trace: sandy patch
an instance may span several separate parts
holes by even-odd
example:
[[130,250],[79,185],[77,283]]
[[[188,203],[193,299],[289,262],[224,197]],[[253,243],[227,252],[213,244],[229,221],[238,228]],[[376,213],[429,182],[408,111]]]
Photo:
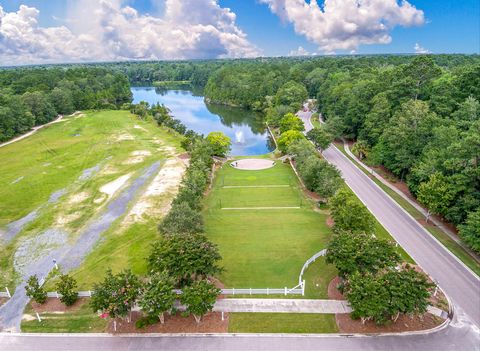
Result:
[[94,199],[93,201],[95,204],[99,204],[103,202],[107,197],[107,195],[103,194],[102,195]]
[[151,155],[152,154],[150,151],[146,150],[136,150],[138,151],[134,151],[131,153],[129,158],[122,163],[128,165],[133,164],[140,163],[144,161],[146,157]]
[[73,212],[75,213],[65,215],[61,215],[57,216],[56,223],[56,225],[65,225],[70,223],[74,221],[79,218],[80,218],[81,214],[78,212]]
[[133,151],[131,154],[131,156],[150,156],[151,154],[152,153],[148,150],[136,150],[138,151]]
[[77,204],[82,202],[89,198],[89,196],[90,196],[88,192],[81,192],[71,196],[68,201],[69,204]]
[[121,141],[134,140],[134,138],[131,134],[127,133],[122,134],[118,135],[115,139],[115,141]]
[[75,119],[84,117],[87,116],[83,113],[79,113],[79,114],[75,116]]
[[[125,219],[125,223],[131,223],[142,219],[143,215],[147,213],[151,215],[161,216],[167,213],[170,208],[172,200],[177,192],[185,171],[186,167],[183,161],[179,159],[172,159],[166,161],[164,165],[149,185],[145,191],[129,212]],[[159,197],[167,195],[164,200],[159,206],[155,200]]]
[[23,314],[22,316],[22,320],[27,321],[32,321],[38,319],[34,316],[29,314]]
[[147,132],[148,132],[148,130],[138,125],[134,125],[134,128],[137,129]]
[[123,186],[131,176],[131,172],[118,178],[113,181],[108,183],[104,185],[100,188],[100,191],[108,195],[109,196],[111,196]]

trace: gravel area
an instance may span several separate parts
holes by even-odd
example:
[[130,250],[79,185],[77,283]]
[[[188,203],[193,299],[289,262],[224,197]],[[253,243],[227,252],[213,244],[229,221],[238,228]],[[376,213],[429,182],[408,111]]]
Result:
[[244,170],[258,170],[267,169],[272,167],[275,165],[275,161],[263,159],[239,159],[241,160],[234,161],[230,163],[231,166],[237,169]]

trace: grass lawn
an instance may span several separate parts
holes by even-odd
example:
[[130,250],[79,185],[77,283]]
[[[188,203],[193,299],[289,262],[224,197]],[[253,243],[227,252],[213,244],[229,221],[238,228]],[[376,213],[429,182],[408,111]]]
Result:
[[[179,146],[180,138],[175,134],[157,126],[154,121],[143,121],[126,111],[86,111],[83,116],[70,117],[42,129],[34,135],[13,144],[0,148],[0,219],[0,231],[9,223],[21,218],[35,209],[39,209],[39,216],[27,225],[8,245],[0,246],[0,286],[7,285],[13,289],[19,278],[13,267],[13,255],[24,240],[38,235],[48,228],[56,228],[68,233],[68,241],[73,242],[82,228],[95,216],[101,212],[108,202],[108,197],[99,189],[103,186],[129,173],[130,177],[125,186],[134,180],[146,167],[159,160],[163,162],[171,158],[171,152],[181,152]],[[149,244],[156,234],[156,227],[159,217],[137,225],[123,225],[120,220],[106,232],[101,243],[94,248],[94,253],[87,258],[86,264],[89,268],[77,274],[81,287],[86,287],[94,280],[100,279],[108,264],[115,268],[131,266],[137,272],[144,270],[141,261]],[[55,203],[48,203],[51,194],[62,189],[66,193]],[[81,179],[84,170],[97,166],[88,179]]]
[[298,314],[276,313],[230,313],[229,318],[229,327],[228,331],[232,333],[336,333],[338,330],[335,321],[334,315],[328,314]]
[[[449,250],[474,272],[478,275],[480,275],[480,264],[474,259],[458,243],[453,240],[446,234],[433,224],[429,223],[423,227],[436,238]],[[358,168],[368,176],[383,190],[405,210],[417,220],[424,220],[425,217],[415,208],[403,198],[394,191],[374,177],[372,177],[368,172],[346,153],[343,143],[335,143],[336,147],[348,158],[357,165]]]
[[[104,319],[99,318],[99,316],[93,313],[88,303],[84,303],[78,310],[62,313],[51,313],[45,312],[40,314],[42,321],[39,323],[37,319],[33,320],[22,320],[21,327],[22,332],[28,332],[39,333],[43,332],[48,333],[85,333],[104,332],[108,322]],[[29,315],[35,318],[35,312],[29,304],[24,313]]]
[[[306,198],[298,187],[298,183],[292,170],[288,164],[277,163],[274,167],[266,170],[254,171],[237,170],[226,164],[216,175],[212,190],[207,198],[204,213],[206,232],[209,238],[218,245],[223,259],[221,263],[226,270],[219,277],[226,287],[243,288],[273,288],[292,287],[298,284],[298,276],[305,261],[314,254],[325,247],[332,233],[326,225],[326,215],[313,211],[313,204]],[[271,206],[298,206],[302,204],[299,209],[239,210],[223,210],[222,207],[233,206],[238,207]],[[241,186],[284,185],[291,184],[289,188],[225,188],[224,186]]]

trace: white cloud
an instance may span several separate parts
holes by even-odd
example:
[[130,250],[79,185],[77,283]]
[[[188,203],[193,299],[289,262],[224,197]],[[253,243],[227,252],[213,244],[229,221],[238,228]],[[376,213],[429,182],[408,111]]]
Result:
[[420,43],[415,43],[414,49],[416,54],[428,54],[432,52],[427,49],[426,49],[419,44]]
[[307,56],[311,54],[305,49],[301,46],[299,46],[298,49],[290,51],[288,55],[289,56]]
[[394,26],[415,26],[422,25],[425,21],[423,11],[417,9],[407,1],[403,0],[399,3],[395,0],[325,0],[321,8],[316,0],[312,0],[308,3],[304,0],[260,0],[260,2],[267,4],[272,12],[278,15],[282,20],[293,24],[296,33],[304,36],[309,40],[317,44],[321,50],[327,53],[331,53],[336,50],[356,50],[361,44],[389,44],[392,39],[389,33]]
[[149,15],[141,15],[133,8],[122,4],[123,0],[81,0],[74,3],[70,9],[65,25],[54,27],[41,27],[38,23],[39,10],[21,4],[19,11],[6,13],[0,5],[0,64],[13,64],[47,62],[138,59],[171,59],[241,57],[259,56],[259,50],[248,41],[246,34],[236,26],[236,15],[230,9],[220,7],[217,0],[165,0],[164,13],[160,18]]

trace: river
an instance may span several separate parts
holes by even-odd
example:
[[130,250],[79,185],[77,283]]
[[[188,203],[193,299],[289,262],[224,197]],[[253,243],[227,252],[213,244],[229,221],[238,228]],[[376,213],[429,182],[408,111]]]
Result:
[[260,114],[245,109],[214,104],[209,104],[205,102],[204,97],[200,95],[195,95],[191,90],[165,90],[152,87],[132,87],[133,99],[134,104],[144,100],[150,104],[160,103],[169,108],[173,117],[180,120],[186,127],[200,134],[206,135],[213,131],[219,131],[229,136],[232,142],[232,148],[230,155],[234,156],[247,155],[258,155],[267,153],[273,150],[271,141]]

